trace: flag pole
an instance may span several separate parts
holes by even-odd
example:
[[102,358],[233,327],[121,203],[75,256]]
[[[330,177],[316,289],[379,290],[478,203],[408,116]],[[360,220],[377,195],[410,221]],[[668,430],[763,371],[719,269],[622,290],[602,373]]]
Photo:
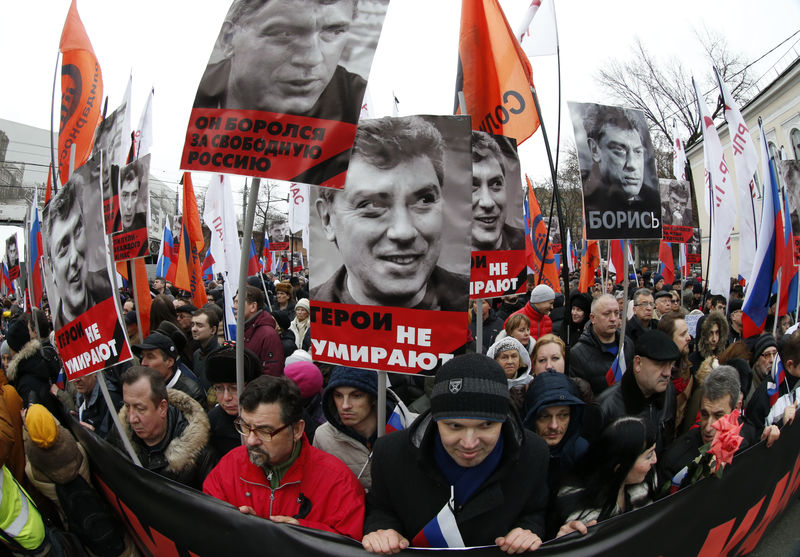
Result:
[[[552,154],[549,143],[538,97],[535,89],[532,85],[530,88],[539,120],[550,168],[553,185],[553,194],[555,198],[557,212],[557,216],[560,230],[564,230],[562,210],[561,202],[557,184],[557,176]],[[563,265],[561,267],[562,280],[564,281],[564,287],[565,307],[569,307],[569,272],[567,266]],[[549,235],[545,242],[549,240]]]
[[50,143],[52,174],[53,185],[57,191],[58,183],[58,168],[55,164],[55,149],[53,139],[54,132],[53,131],[54,108],[55,102],[56,88],[59,70],[60,50],[57,55],[54,73],[53,86],[53,91],[51,99],[50,139]]
[[260,178],[252,178],[248,202],[246,206],[244,222],[243,239],[241,243],[240,268],[238,291],[236,342],[235,348],[236,354],[236,373],[237,393],[242,393],[244,388],[244,359],[245,297],[250,246],[246,239],[252,237],[254,218],[260,184]]
[[[777,328],[780,317],[779,313],[781,297],[781,283],[783,272],[783,267],[781,266],[777,269],[776,281],[778,285],[773,324],[772,335],[776,337]],[[776,235],[777,237],[777,230]]]
[[[626,270],[623,283],[624,293],[623,298],[624,302],[620,317],[622,321],[620,331],[620,338],[618,352],[618,356],[624,360],[624,349],[625,331],[627,323],[627,310],[628,302],[629,280],[629,275],[627,272],[627,263],[626,265]],[[627,260],[627,253],[629,250],[629,240],[626,238],[624,248],[626,252],[625,257]]]
[[387,375],[387,371],[377,371],[378,378],[377,401],[377,436],[381,437],[385,435],[386,421]]

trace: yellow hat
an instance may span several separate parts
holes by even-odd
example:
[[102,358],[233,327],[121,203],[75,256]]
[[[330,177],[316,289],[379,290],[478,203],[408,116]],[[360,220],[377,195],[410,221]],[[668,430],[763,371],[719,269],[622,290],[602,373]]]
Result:
[[51,447],[58,438],[58,428],[54,418],[50,412],[42,404],[33,404],[28,409],[25,420],[27,429],[31,440],[38,446],[44,449]]

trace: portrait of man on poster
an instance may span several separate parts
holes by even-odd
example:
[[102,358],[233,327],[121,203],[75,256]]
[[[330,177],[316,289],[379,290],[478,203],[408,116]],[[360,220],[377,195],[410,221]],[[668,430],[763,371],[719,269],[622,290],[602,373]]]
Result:
[[[112,294],[111,282],[106,267],[90,272],[89,259],[92,254],[90,246],[103,243],[95,231],[103,229],[99,207],[84,211],[82,200],[85,187],[91,188],[90,178],[96,159],[91,159],[88,163],[74,172],[69,180],[52,199],[43,214],[43,236],[49,269],[47,279],[52,286],[46,291],[51,305],[55,331],[79,317],[91,307],[109,298]],[[92,214],[98,222],[91,226]]]
[[17,267],[19,264],[19,253],[16,233],[9,236],[6,240],[6,264],[9,271],[14,267]]
[[358,0],[234,0],[227,14],[193,104],[195,108],[216,108],[265,111],[353,123],[357,122],[366,85],[365,78],[344,68],[340,63],[349,40],[351,27],[358,12]]
[[[312,299],[337,303],[464,311],[468,298],[468,254],[469,200],[465,195],[463,207],[455,200],[445,201],[445,171],[459,175],[456,169],[445,168],[446,150],[451,148],[435,125],[421,117],[362,120],[359,124],[345,189],[319,188],[313,201],[323,237],[337,249],[339,257],[328,257],[342,263],[325,282],[311,290]],[[452,216],[464,212],[459,227],[467,234],[445,238],[445,210]],[[461,273],[449,271],[438,264],[442,254],[464,255]],[[463,168],[460,174],[467,174],[470,168]],[[466,165],[470,159],[462,157]]]
[[122,231],[127,232],[147,227],[147,210],[149,157],[144,159],[140,159],[122,168],[120,175],[119,202]]
[[660,179],[659,184],[661,196],[661,213],[663,225],[680,226],[691,226],[692,222],[692,210],[691,197],[689,189],[690,185],[687,181],[666,179]]
[[508,139],[503,137],[497,138],[485,132],[472,130],[472,251],[505,250],[523,250],[525,247],[524,230],[508,223],[511,211],[521,212],[521,187],[518,179],[514,180],[510,174],[511,169],[506,167],[508,152],[503,151],[498,141]]

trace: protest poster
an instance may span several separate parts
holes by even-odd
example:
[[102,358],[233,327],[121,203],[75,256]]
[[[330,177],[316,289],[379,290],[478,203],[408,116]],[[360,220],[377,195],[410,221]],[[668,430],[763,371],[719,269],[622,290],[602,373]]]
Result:
[[664,179],[659,179],[659,185],[661,200],[662,231],[664,241],[674,243],[686,243],[690,241],[692,235],[693,209],[689,182],[684,180]]
[[661,214],[661,202],[653,147],[643,112],[639,110],[588,103],[569,102],[569,108],[571,113],[582,183],[586,234],[588,240],[613,239],[646,239],[662,237]]
[[269,246],[269,251],[283,251],[290,250],[290,235],[288,219],[288,215],[282,215],[274,216],[268,218],[267,230]]
[[525,291],[526,285],[525,237],[522,211],[523,195],[519,160],[514,139],[501,136],[494,136],[482,131],[472,131],[472,205],[470,299],[491,298]]
[[5,254],[5,261],[8,272],[8,277],[11,281],[18,279],[20,276],[19,251],[16,231],[6,239]]
[[430,371],[452,357],[452,352],[465,344],[469,290],[471,220],[471,193],[463,186],[472,178],[470,118],[457,116],[414,116],[360,121],[345,189],[314,188],[311,200],[311,297],[312,347],[314,360],[371,369],[411,373]]
[[181,162],[182,169],[245,175],[342,188],[344,182],[353,141],[366,87],[366,83],[388,2],[357,3],[351,0],[325,2],[276,0],[255,4],[241,0],[233,0],[198,87],[188,126]]
[[148,241],[149,206],[149,178],[150,154],[121,168],[119,174],[119,219],[121,226],[121,231],[113,235],[114,258],[117,262],[146,256],[149,252]]
[[693,228],[692,236],[687,246],[688,247],[686,260],[688,264],[699,264],[702,262],[701,247],[701,228]]
[[794,265],[800,265],[800,161],[794,160],[783,160],[778,162],[778,170],[780,174],[783,187],[784,195],[787,199],[792,232],[792,242],[794,257]]
[[130,127],[125,125],[128,120],[127,109],[128,101],[121,104],[116,110],[102,120],[96,129],[94,147],[92,153],[92,157],[101,157],[102,163],[97,168],[101,176],[102,183],[103,209],[105,224],[105,234],[111,234],[120,231],[118,188],[119,188],[119,169],[125,162],[127,154],[126,146],[130,140],[130,136],[126,138]]
[[130,352],[115,302],[104,237],[104,221],[101,203],[99,173],[100,159],[92,156],[83,167],[78,168],[43,210],[43,242],[46,269],[45,284],[55,331],[55,342],[69,380],[88,374],[130,359]]

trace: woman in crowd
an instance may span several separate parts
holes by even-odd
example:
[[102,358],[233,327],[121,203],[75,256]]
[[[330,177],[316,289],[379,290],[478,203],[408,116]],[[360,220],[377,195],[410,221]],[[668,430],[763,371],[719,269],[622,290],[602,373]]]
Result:
[[727,320],[724,314],[720,311],[710,311],[701,322],[697,344],[697,350],[689,356],[691,365],[692,373],[696,372],[705,359],[711,358],[715,358],[724,351],[727,346],[729,332],[729,328]]
[[536,342],[531,357],[534,376],[544,372],[549,369],[555,370],[560,373],[565,373],[565,342],[557,336],[551,333],[543,336]]
[[303,349],[303,342],[310,329],[310,307],[309,300],[305,298],[301,298],[295,305],[295,317],[291,322],[289,329],[293,332],[296,346],[297,349]]
[[588,295],[579,293],[577,290],[573,290],[570,295],[569,311],[565,317],[567,321],[562,333],[562,339],[570,348],[576,344],[582,333],[586,323],[589,321],[590,313],[591,300]]
[[504,330],[505,336],[512,337],[519,341],[526,350],[529,356],[532,352],[536,341],[532,339],[530,335],[530,320],[525,314],[514,314],[506,321]]
[[522,411],[525,393],[533,377],[530,372],[531,368],[531,360],[527,351],[519,341],[512,337],[507,336],[496,341],[488,350],[486,355],[499,363],[504,370],[507,380],[511,402],[518,412]]
[[681,424],[687,404],[692,395],[694,381],[690,370],[689,355],[691,338],[686,320],[680,312],[669,312],[661,316],[658,325],[658,329],[664,332],[673,340],[680,352],[680,359],[674,363],[672,371],[672,382],[677,394],[676,426]]
[[290,321],[295,318],[295,304],[293,300],[293,289],[289,281],[284,281],[279,283],[275,286],[276,292],[276,306],[272,308],[273,312],[278,310],[288,312]]
[[574,520],[589,525],[646,505],[652,501],[652,488],[655,484],[653,468],[657,460],[655,452],[656,432],[640,417],[623,417],[611,423],[602,433],[597,442],[593,444],[576,468],[574,478],[560,489],[556,513],[564,526],[559,530],[559,536],[582,528],[576,527]]

